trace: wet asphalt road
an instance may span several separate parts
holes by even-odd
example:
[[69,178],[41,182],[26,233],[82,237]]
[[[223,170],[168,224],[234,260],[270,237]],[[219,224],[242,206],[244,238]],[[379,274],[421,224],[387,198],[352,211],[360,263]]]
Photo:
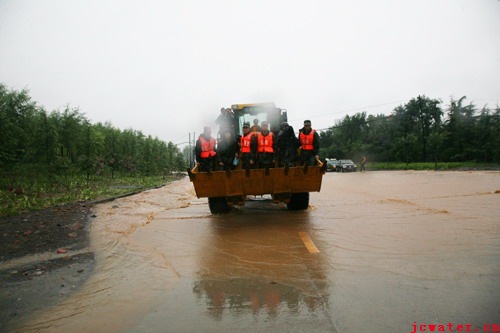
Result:
[[256,198],[225,216],[211,216],[205,199],[197,199],[189,181],[185,179],[162,188],[97,206],[91,232],[91,247],[96,254],[97,268],[83,288],[59,305],[36,312],[29,321],[20,326],[20,331],[67,332],[409,332],[415,332],[415,324],[469,324],[472,331],[482,332],[485,324],[500,324],[500,172],[377,172],[325,175],[321,193],[312,193],[309,210],[291,213],[282,205],[274,205],[264,198]]

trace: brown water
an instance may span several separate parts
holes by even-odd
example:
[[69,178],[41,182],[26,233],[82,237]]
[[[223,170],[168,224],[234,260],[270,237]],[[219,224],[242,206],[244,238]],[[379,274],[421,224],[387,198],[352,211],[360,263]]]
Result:
[[[479,328],[488,323],[500,323],[500,172],[370,172],[362,173],[325,175],[321,193],[312,193],[310,210],[290,213],[283,205],[274,205],[264,198],[257,198],[226,216],[211,216],[205,199],[197,199],[187,178],[166,187],[101,205],[97,209],[91,232],[91,245],[97,256],[97,270],[81,290],[59,305],[34,313],[30,322],[23,325],[21,331],[66,332],[307,332],[413,332],[413,324],[469,324]],[[310,253],[303,240],[305,234],[321,252]]]

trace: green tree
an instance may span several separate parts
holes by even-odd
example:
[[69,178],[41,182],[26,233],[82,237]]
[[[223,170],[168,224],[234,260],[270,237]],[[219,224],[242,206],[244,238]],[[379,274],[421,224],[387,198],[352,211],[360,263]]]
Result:
[[34,128],[32,120],[37,111],[36,105],[31,99],[26,90],[20,92],[14,91],[9,91],[4,85],[0,85],[0,165],[2,168],[13,169],[27,157],[26,155]]
[[475,107],[472,103],[465,107],[462,102],[467,98],[464,96],[457,101],[452,99],[447,114],[448,118],[445,122],[445,129],[447,133],[446,150],[445,155],[447,160],[452,161],[467,161],[474,160],[474,144],[471,139],[473,139],[475,123],[474,115],[475,111]]
[[431,99],[424,96],[419,96],[416,98],[412,99],[403,107],[397,109],[396,114],[402,122],[400,125],[400,135],[405,136],[411,133],[417,138],[417,142],[414,144],[419,148],[415,151],[418,154],[416,160],[424,161],[428,161],[428,139],[432,129],[440,126],[441,122],[441,118],[443,113],[439,106],[440,101]]

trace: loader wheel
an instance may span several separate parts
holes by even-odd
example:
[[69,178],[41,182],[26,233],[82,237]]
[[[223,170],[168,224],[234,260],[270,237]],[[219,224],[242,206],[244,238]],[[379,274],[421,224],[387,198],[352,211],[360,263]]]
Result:
[[304,210],[308,208],[309,202],[309,192],[304,192],[302,193],[292,193],[290,199],[290,200],[287,205],[288,210]]
[[230,211],[230,208],[225,197],[211,197],[209,198],[208,199],[209,207],[212,214],[222,214],[226,213]]

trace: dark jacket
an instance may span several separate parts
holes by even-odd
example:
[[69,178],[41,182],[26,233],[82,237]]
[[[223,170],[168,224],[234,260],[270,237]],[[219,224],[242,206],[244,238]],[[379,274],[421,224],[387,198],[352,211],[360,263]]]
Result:
[[295,157],[296,150],[300,145],[299,141],[295,135],[294,130],[292,126],[288,126],[285,130],[280,131],[277,137],[277,144],[278,154],[279,158],[285,160],[289,161],[293,161]]
[[232,139],[228,141],[222,138],[221,139],[217,146],[217,151],[216,149],[217,155],[216,154],[218,163],[222,162],[225,166],[226,165],[232,164],[239,147],[238,146],[236,139]]
[[234,132],[235,119],[233,114],[231,113],[221,113],[216,120],[215,123],[219,125],[219,132],[223,132],[224,129],[230,129]]

